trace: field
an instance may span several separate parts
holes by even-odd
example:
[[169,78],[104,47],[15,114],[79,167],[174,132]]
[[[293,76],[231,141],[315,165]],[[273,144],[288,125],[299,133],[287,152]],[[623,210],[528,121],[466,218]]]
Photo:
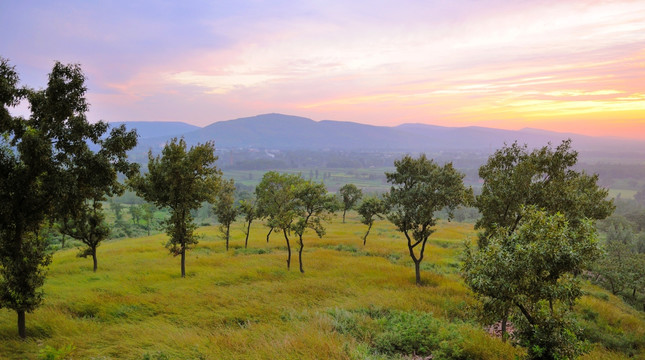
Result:
[[[87,359],[380,359],[400,357],[375,354],[372,344],[379,338],[370,333],[371,315],[390,312],[414,314],[430,313],[443,333],[442,343],[459,348],[464,359],[511,359],[524,352],[491,336],[475,320],[476,301],[459,276],[459,258],[465,240],[474,238],[472,224],[442,222],[430,239],[422,270],[423,287],[414,285],[414,271],[401,236],[385,220],[376,223],[364,247],[360,239],[365,228],[351,212],[345,225],[335,217],[322,240],[307,234],[303,258],[305,274],[298,273],[297,251],[292,259],[291,270],[287,270],[285,241],[281,234],[273,234],[266,244],[266,228],[258,222],[252,227],[248,250],[243,248],[242,223],[235,223],[230,250],[226,252],[216,227],[201,227],[202,240],[187,256],[187,278],[180,278],[179,258],[173,258],[163,246],[165,235],[110,241],[98,248],[98,273],[92,273],[90,259],[78,258],[74,249],[57,252],[49,269],[44,306],[27,315],[27,341],[18,339],[15,312],[0,309],[0,359],[55,359],[58,352],[60,358]],[[581,315],[581,325],[591,343],[586,359],[622,359],[631,355],[645,359],[645,316],[599,288],[586,284],[584,296],[576,309]]]

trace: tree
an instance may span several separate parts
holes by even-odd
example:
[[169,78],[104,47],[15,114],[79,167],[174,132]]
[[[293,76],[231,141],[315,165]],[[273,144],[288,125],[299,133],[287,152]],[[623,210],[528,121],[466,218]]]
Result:
[[297,220],[293,223],[292,228],[299,238],[299,264],[300,272],[304,273],[302,261],[302,252],[304,247],[303,238],[304,233],[308,229],[314,230],[320,239],[325,233],[325,229],[322,222],[329,219],[329,215],[334,212],[337,204],[333,195],[328,195],[326,187],[323,183],[317,183],[310,181],[305,181],[301,178],[296,186],[295,191],[295,196],[297,200],[296,211],[298,216]]
[[[606,200],[608,192],[597,185],[598,175],[590,176],[583,172],[578,172],[572,169],[577,162],[577,153],[571,149],[571,140],[562,142],[555,150],[549,145],[529,152],[527,145],[521,146],[516,143],[497,150],[479,170],[479,175],[484,181],[481,194],[474,201],[481,214],[481,218],[475,223],[475,228],[481,230],[478,241],[478,250],[485,252],[490,238],[504,229],[511,240],[526,214],[525,208],[533,206],[549,215],[562,214],[568,222],[568,227],[574,229],[589,220],[603,219],[613,212],[614,207],[611,201]],[[484,310],[488,316],[501,318],[503,336],[510,310],[514,305],[502,290],[487,296],[479,294],[484,302]],[[487,266],[498,266],[497,272],[505,272],[505,262],[489,262]],[[466,262],[464,269],[475,269]],[[470,277],[468,270],[464,270],[464,277]]]
[[117,223],[121,221],[122,221],[123,213],[122,214],[123,209],[123,205],[121,203],[116,201],[115,199],[111,198],[109,201],[110,208],[114,211],[115,216],[115,220]]
[[[85,97],[84,76],[79,65],[64,65],[57,62],[49,75],[47,87],[41,91],[17,87],[18,75],[5,59],[0,59],[0,130],[2,134],[0,148],[0,306],[15,310],[18,316],[18,331],[21,338],[26,336],[25,313],[33,311],[42,302],[43,294],[41,288],[45,278],[45,270],[50,261],[42,231],[46,222],[79,221],[86,212],[85,204],[94,200],[99,195],[118,190],[114,182],[117,172],[128,173],[134,167],[126,161],[125,152],[136,144],[136,132],[126,132],[124,127],[115,128],[105,137],[108,125],[102,121],[91,125],[84,116],[88,109]],[[10,116],[9,109],[25,98],[29,101],[31,112],[29,119]],[[96,144],[100,150],[96,153],[90,150],[90,144]]]
[[181,255],[181,278],[185,277],[185,259],[186,251],[198,243],[197,237],[194,233],[196,226],[190,210],[198,209],[203,201],[212,203],[217,190],[220,179],[220,172],[214,165],[217,158],[214,154],[214,146],[212,141],[191,147],[187,152],[185,140],[174,138],[163,148],[161,156],[154,157],[149,151],[148,173],[134,177],[130,181],[131,186],[139,196],[159,207],[164,207],[170,209],[170,218],[164,221],[164,226],[169,239],[166,245],[172,255]]
[[149,203],[145,203],[141,205],[141,210],[143,219],[145,219],[146,223],[147,235],[150,236],[150,233],[152,225],[154,218],[155,207],[153,204]]
[[290,269],[291,251],[289,236],[293,223],[297,216],[297,202],[295,189],[301,179],[298,175],[282,174],[272,171],[265,173],[255,190],[259,212],[263,217],[267,218],[267,225],[272,229],[282,230],[286,243],[288,252],[287,263],[287,268]]
[[228,252],[230,233],[230,226],[233,221],[235,221],[239,211],[235,206],[235,187],[233,179],[226,181],[222,181],[216,196],[216,203],[213,210],[220,224],[220,231],[226,242],[226,249]]
[[246,226],[244,227],[245,239],[245,249],[248,245],[248,239],[249,237],[251,224],[257,216],[257,212],[256,199],[254,198],[241,199],[239,207],[239,211],[244,217]]
[[584,219],[572,225],[562,213],[550,214],[533,206],[521,208],[521,218],[513,232],[504,227],[492,229],[487,238],[487,246],[477,249],[467,246],[463,270],[466,283],[484,300],[484,308],[494,312],[500,311],[511,311],[520,342],[527,347],[530,359],[552,359],[573,358],[581,351],[569,315],[574,303],[582,294],[578,280],[575,276],[600,255],[596,233],[592,222]]
[[343,223],[345,223],[345,219],[346,211],[352,209],[355,205],[362,197],[362,190],[358,188],[353,184],[347,184],[340,188],[339,192],[341,196],[343,205]]
[[376,218],[383,218],[383,216],[386,212],[386,208],[385,204],[382,199],[373,196],[365,198],[361,204],[357,209],[360,216],[361,216],[360,221],[364,224],[368,226],[368,228],[363,238],[363,245],[365,245],[367,237]]
[[105,217],[101,209],[101,202],[97,200],[92,200],[87,203],[86,208],[79,212],[75,219],[68,222],[65,226],[60,228],[61,234],[66,235],[82,242],[86,247],[79,252],[78,257],[84,257],[91,256],[93,260],[93,271],[97,272],[97,248],[102,241],[108,237],[110,232],[109,228],[105,222]]
[[134,204],[129,205],[129,212],[131,216],[133,224],[137,224],[138,225],[140,220],[142,216],[142,211],[141,207]]
[[[423,259],[427,239],[434,231],[437,220],[434,213],[446,207],[450,218],[456,207],[468,201],[471,192],[463,185],[463,179],[465,175],[454,169],[451,162],[440,166],[422,154],[419,158],[415,159],[408,155],[401,159],[394,162],[396,172],[386,174],[387,181],[393,185],[387,197],[387,202],[389,210],[387,217],[406,237],[409,253],[415,265],[416,283],[421,285],[420,264]],[[417,256],[414,249],[420,245]]]

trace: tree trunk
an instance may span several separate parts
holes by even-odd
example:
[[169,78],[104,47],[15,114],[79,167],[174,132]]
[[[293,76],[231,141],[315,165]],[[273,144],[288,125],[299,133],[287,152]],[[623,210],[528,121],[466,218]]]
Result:
[[505,342],[507,337],[506,334],[507,324],[509,313],[509,309],[506,309],[504,316],[502,320],[501,326],[502,336],[502,341]]
[[302,253],[304,245],[303,244],[302,235],[300,235],[299,238],[299,246],[300,244],[299,253],[299,260],[300,272],[303,273],[304,273],[302,262]]
[[248,240],[250,232],[251,221],[249,221],[247,227],[245,242],[245,249],[246,249],[248,244]]
[[343,213],[343,218],[342,223],[345,223],[345,218],[346,210],[344,210]]
[[363,241],[364,239],[363,243],[364,247],[366,244],[366,240],[369,233],[371,229],[372,225],[371,223],[368,227],[367,231],[364,236]]
[[182,247],[181,254],[181,277],[184,278],[185,278],[185,247]]
[[61,247],[61,249],[64,249],[65,245],[65,234],[62,234]]
[[416,285],[420,286],[421,285],[420,268],[420,261],[414,261],[415,265],[416,281]]
[[287,235],[286,229],[283,229],[284,236],[287,244],[288,255],[287,262],[287,266],[288,270],[290,270],[290,266],[291,252],[290,246],[289,239]]
[[92,253],[93,263],[93,272],[96,272],[97,270],[97,260],[96,249],[93,249]]
[[23,339],[27,338],[26,337],[25,315],[25,310],[19,310],[17,311],[18,319],[18,328],[19,336]]
[[267,244],[269,242],[269,238],[273,230],[273,227],[271,227],[269,232],[268,232],[266,236],[266,240]]
[[147,235],[150,236],[150,229],[151,227],[149,222],[148,221],[147,230]]
[[231,224],[227,225],[226,230],[226,251],[228,251],[229,247],[229,239],[230,229],[230,225]]

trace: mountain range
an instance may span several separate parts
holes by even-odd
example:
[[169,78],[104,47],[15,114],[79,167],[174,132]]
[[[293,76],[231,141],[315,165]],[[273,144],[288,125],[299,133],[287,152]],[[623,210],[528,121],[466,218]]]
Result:
[[645,141],[606,137],[594,137],[570,133],[562,133],[528,128],[520,130],[506,130],[473,126],[465,127],[450,127],[422,124],[406,124],[395,126],[376,126],[357,123],[326,120],[316,121],[307,118],[273,113],[225,121],[218,121],[204,127],[199,127],[180,122],[124,122],[127,128],[136,128],[140,136],[137,152],[151,149],[156,153],[171,137],[183,137],[190,146],[212,140],[218,150],[248,148],[286,150],[300,150],[385,151],[420,152],[455,151],[480,151],[489,152],[507,143],[518,142],[527,144],[531,147],[543,146],[550,142],[555,145],[568,138],[572,139],[574,148],[580,151],[586,151],[620,153],[645,153]]

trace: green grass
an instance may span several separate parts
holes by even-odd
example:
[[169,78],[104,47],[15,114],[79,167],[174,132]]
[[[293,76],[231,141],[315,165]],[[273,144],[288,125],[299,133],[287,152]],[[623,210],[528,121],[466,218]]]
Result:
[[[99,271],[93,274],[91,260],[78,258],[74,249],[57,252],[49,269],[43,306],[27,316],[27,340],[18,339],[15,313],[6,309],[0,310],[0,359],[33,359],[46,358],[95,359],[372,359],[401,358],[397,355],[375,354],[373,350],[393,337],[389,327],[368,309],[380,309],[404,319],[409,313],[448,332],[436,335],[441,351],[455,343],[464,358],[481,359],[511,359],[524,352],[489,336],[474,320],[473,307],[476,301],[457,273],[464,239],[475,238],[472,224],[441,223],[427,245],[422,274],[423,286],[415,286],[413,268],[402,236],[386,221],[376,222],[365,247],[360,239],[366,227],[359,223],[356,213],[349,213],[345,225],[336,217],[322,240],[307,233],[303,257],[305,274],[298,273],[297,251],[292,259],[292,269],[287,271],[285,242],[281,234],[273,234],[268,245],[265,239],[267,229],[259,222],[252,226],[249,248],[245,250],[241,222],[233,226],[231,249],[227,252],[216,227],[199,228],[202,238],[196,248],[188,253],[186,262],[187,278],[180,278],[179,259],[171,256],[163,246],[165,234],[106,242],[98,248]],[[631,350],[636,356],[645,356],[645,317],[602,289],[588,285],[578,308],[585,317],[583,323],[589,336],[608,345],[596,344],[587,359],[626,358]],[[377,324],[384,335],[374,332],[373,341],[339,329],[335,312],[364,316],[356,324]]]

